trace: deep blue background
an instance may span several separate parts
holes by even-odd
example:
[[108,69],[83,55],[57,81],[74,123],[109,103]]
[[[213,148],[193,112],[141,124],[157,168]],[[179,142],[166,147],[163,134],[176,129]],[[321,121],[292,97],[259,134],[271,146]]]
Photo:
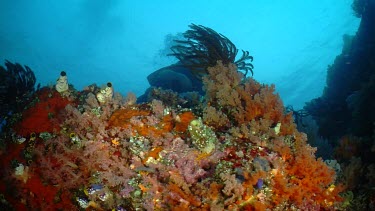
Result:
[[164,41],[166,35],[187,31],[189,23],[200,24],[212,28],[228,37],[241,49],[248,50],[254,57],[254,78],[265,83],[274,83],[286,104],[293,104],[296,109],[302,107],[304,102],[321,95],[325,82],[327,67],[342,50],[342,35],[347,34],[353,35],[358,28],[359,19],[353,16],[351,8],[352,0],[278,0],[247,0],[241,1],[211,0],[203,1],[193,0],[189,1],[175,0],[142,1],[114,0],[70,0],[58,1],[36,0],[1,0],[0,5],[0,61],[5,59],[30,66],[35,72],[38,80],[42,85],[53,84],[62,69],[68,73],[70,83],[79,89],[94,82],[100,85],[110,81],[114,84],[115,89],[122,93],[133,92],[140,96],[148,86],[146,76],[155,70],[172,63],[170,59],[160,56],[159,52],[165,48]]

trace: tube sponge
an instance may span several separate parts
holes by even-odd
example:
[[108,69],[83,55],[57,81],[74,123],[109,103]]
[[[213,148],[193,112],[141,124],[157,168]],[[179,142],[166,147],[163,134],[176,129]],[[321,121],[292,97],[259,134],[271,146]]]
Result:
[[62,93],[68,90],[69,89],[68,80],[67,76],[65,71],[63,71],[60,73],[60,77],[57,80],[55,87],[58,92],[61,93]]

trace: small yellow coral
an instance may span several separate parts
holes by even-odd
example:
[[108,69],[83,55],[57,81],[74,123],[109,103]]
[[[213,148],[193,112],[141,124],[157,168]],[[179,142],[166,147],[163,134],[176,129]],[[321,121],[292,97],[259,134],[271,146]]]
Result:
[[120,144],[118,138],[113,139],[111,141],[113,146],[118,146]]

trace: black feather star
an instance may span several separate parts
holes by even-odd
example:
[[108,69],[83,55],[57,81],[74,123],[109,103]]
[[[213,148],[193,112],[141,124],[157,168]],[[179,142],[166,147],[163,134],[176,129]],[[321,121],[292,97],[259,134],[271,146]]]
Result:
[[208,27],[200,25],[191,24],[189,29],[183,35],[185,39],[183,40],[174,40],[177,44],[171,47],[172,53],[168,55],[175,56],[181,63],[177,65],[182,65],[191,69],[192,73],[197,76],[201,76],[207,74],[206,68],[216,65],[217,61],[221,60],[223,64],[234,63],[239,70],[244,70],[245,78],[249,70],[253,76],[253,65],[249,62],[253,62],[253,57],[249,55],[249,52],[242,50],[242,54],[241,59],[235,60],[239,50],[236,47],[228,38]]
[[[7,60],[5,62],[5,67],[0,66],[0,101],[1,105],[0,112],[0,116],[3,118],[11,112],[18,112],[22,110],[26,105],[35,91],[36,78],[33,71],[27,66],[23,66],[17,63],[12,63]],[[39,90],[39,84],[37,88]]]

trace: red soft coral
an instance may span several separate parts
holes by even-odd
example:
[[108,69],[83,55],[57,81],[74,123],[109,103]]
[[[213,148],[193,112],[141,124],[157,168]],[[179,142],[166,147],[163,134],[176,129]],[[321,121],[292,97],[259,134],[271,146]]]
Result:
[[63,98],[57,91],[47,88],[44,88],[37,92],[38,101],[34,105],[23,112],[23,117],[22,121],[18,123],[15,127],[15,131],[20,135],[25,137],[30,135],[32,133],[50,132],[59,131],[59,126],[58,117],[65,106],[71,103],[67,98]]

